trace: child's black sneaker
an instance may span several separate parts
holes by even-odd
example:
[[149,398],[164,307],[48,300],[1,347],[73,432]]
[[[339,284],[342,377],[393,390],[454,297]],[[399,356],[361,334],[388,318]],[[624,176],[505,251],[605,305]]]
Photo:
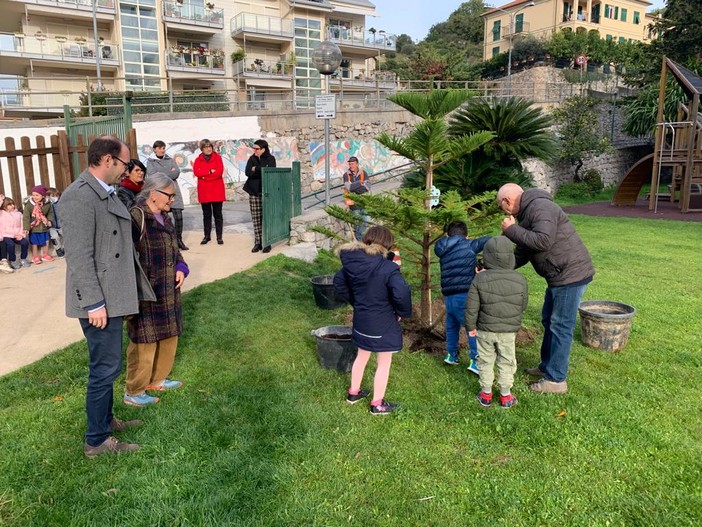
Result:
[[400,405],[395,403],[390,403],[383,399],[379,405],[370,405],[370,413],[374,415],[386,415],[391,413],[396,410]]
[[359,401],[365,398],[369,395],[369,391],[361,389],[357,394],[353,395],[347,392],[347,396],[346,401],[350,404],[354,404]]

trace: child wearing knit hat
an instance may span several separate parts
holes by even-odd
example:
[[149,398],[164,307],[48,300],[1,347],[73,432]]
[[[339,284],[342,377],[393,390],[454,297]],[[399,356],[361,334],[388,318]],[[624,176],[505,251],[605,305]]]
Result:
[[55,218],[51,202],[46,198],[48,189],[42,185],[36,185],[31,190],[31,197],[28,201],[24,210],[23,219],[23,224],[24,230],[29,232],[29,241],[31,245],[32,255],[32,261],[35,265],[55,260],[48,252],[48,242],[50,235],[49,231],[55,222]]

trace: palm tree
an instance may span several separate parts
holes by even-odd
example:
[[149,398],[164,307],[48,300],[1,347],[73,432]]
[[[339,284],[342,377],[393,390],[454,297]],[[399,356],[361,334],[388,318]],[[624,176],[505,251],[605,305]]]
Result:
[[511,167],[521,169],[521,161],[528,157],[535,157],[547,161],[554,159],[557,153],[558,145],[554,134],[551,130],[552,119],[524,98],[513,97],[492,102],[482,98],[476,98],[469,101],[454,115],[449,126],[449,132],[454,138],[486,130],[494,133],[494,139],[482,149],[486,156],[496,161],[499,167]]

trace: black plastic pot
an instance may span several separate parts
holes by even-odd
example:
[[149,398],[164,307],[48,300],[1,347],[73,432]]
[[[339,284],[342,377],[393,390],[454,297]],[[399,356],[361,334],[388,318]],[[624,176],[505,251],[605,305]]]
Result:
[[616,352],[620,351],[627,343],[633,317],[637,311],[633,306],[613,301],[595,300],[580,303],[579,310],[581,321],[581,337],[584,344],[589,347],[605,351]]
[[357,353],[357,348],[351,339],[352,332],[352,328],[348,326],[325,326],[312,331],[311,334],[316,337],[318,354],[321,366],[328,369],[334,369],[341,372],[350,372]]
[[316,304],[319,308],[332,310],[342,307],[346,305],[346,301],[336,295],[333,284],[333,275],[322,275],[311,278],[312,289]]

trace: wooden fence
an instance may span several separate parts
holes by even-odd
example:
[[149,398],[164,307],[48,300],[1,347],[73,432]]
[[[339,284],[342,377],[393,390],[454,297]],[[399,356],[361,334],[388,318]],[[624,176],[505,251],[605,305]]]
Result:
[[[87,156],[88,145],[95,137],[91,135],[86,140],[79,134],[72,145],[65,131],[59,130],[56,135],[49,136],[50,147],[46,145],[46,137],[37,135],[35,139],[36,146],[32,147],[30,138],[25,136],[20,138],[19,149],[13,137],[4,138],[4,150],[0,150],[0,193],[12,198],[19,205],[31,191],[32,187],[39,184],[49,187],[56,187],[61,193],[73,180],[73,174],[82,172],[88,167]],[[126,142],[129,146],[131,158],[137,158],[136,131],[132,128],[127,133]],[[77,170],[73,166],[77,162]]]

